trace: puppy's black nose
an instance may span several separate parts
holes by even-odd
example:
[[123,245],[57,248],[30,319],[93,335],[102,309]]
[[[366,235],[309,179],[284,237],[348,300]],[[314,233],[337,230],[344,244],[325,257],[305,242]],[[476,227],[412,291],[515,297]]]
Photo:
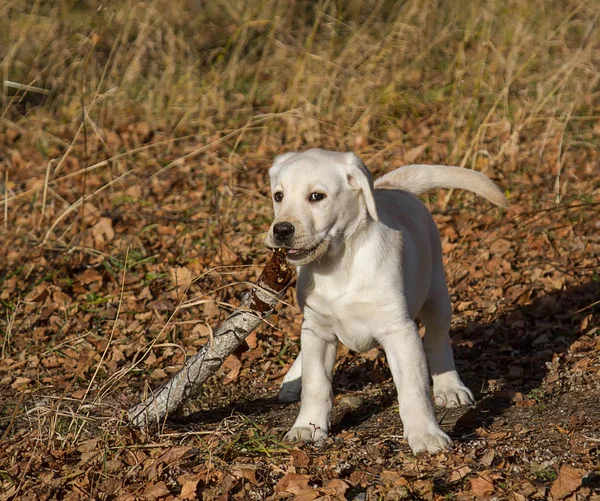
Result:
[[295,229],[291,223],[287,222],[279,222],[274,225],[273,229],[273,233],[275,237],[279,243],[285,243],[293,236]]

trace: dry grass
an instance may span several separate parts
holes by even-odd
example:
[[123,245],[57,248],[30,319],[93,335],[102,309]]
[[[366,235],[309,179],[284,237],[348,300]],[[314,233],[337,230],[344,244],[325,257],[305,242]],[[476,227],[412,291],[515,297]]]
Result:
[[[300,112],[266,128],[270,140],[292,146],[322,143],[325,137],[334,136],[338,145],[361,150],[369,145],[380,149],[403,143],[407,120],[441,124],[450,149],[442,154],[447,163],[467,164],[478,149],[499,150],[518,147],[524,133],[564,131],[566,149],[575,141],[583,148],[592,139],[586,135],[598,97],[598,11],[593,2],[474,1],[466,7],[455,2],[289,2],[283,1],[213,2],[175,1],[84,3],[76,6],[69,2],[20,2],[8,0],[0,13],[2,79],[53,91],[47,107],[30,107],[26,126],[37,125],[41,141],[48,124],[61,123],[76,127],[81,123],[83,101],[90,134],[134,118],[156,122],[175,137],[188,132],[204,134],[244,126],[251,116],[296,109]],[[14,119],[9,104],[44,97],[33,94],[12,96],[5,89],[3,119]],[[497,145],[491,138],[500,127],[510,129],[510,138]],[[242,132],[232,155],[244,145]],[[100,139],[94,148],[107,149]]]

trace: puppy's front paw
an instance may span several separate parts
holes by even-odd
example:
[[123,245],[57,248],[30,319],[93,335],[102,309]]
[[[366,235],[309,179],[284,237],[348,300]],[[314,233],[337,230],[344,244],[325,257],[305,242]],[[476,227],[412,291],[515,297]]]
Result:
[[318,427],[310,426],[302,426],[298,427],[293,427],[285,436],[285,441],[290,442],[316,442],[314,443],[322,442],[327,436],[327,432]]
[[454,407],[458,407],[462,405],[470,405],[474,403],[474,399],[471,391],[459,381],[451,385],[442,384],[434,386],[434,401],[437,406],[449,408]]
[[449,448],[452,442],[450,438],[435,423],[422,428],[408,431],[405,432],[405,436],[411,449],[415,453],[426,451],[430,453],[436,453],[442,450]]

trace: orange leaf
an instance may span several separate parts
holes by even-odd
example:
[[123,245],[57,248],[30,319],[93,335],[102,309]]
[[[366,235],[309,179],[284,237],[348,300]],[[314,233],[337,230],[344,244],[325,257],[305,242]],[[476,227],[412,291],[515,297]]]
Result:
[[198,480],[188,480],[183,484],[180,495],[180,498],[184,500],[187,499],[196,499],[197,489]]
[[222,381],[222,384],[226,385],[236,380],[240,372],[242,365],[241,361],[234,355],[230,355],[226,360],[223,365],[223,369],[228,370],[228,372]]
[[563,499],[573,492],[581,485],[582,479],[582,472],[579,470],[567,464],[563,464],[560,469],[557,479],[553,483],[550,492],[550,499],[555,500]]
[[480,496],[485,496],[494,493],[494,487],[493,480],[485,474],[477,474],[479,475],[471,479],[471,490],[475,495]]
[[309,487],[310,475],[291,474],[287,474],[281,479],[280,479],[275,488],[275,492],[288,492],[293,494],[297,494],[301,491]]

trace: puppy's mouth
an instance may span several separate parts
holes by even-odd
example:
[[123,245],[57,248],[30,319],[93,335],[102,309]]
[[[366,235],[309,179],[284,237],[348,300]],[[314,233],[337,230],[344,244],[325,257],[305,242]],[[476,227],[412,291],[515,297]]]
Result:
[[312,261],[322,256],[327,251],[328,245],[327,241],[323,240],[318,244],[312,247],[304,249],[283,247],[281,249],[285,254],[286,259],[290,264],[298,266],[307,264]]

